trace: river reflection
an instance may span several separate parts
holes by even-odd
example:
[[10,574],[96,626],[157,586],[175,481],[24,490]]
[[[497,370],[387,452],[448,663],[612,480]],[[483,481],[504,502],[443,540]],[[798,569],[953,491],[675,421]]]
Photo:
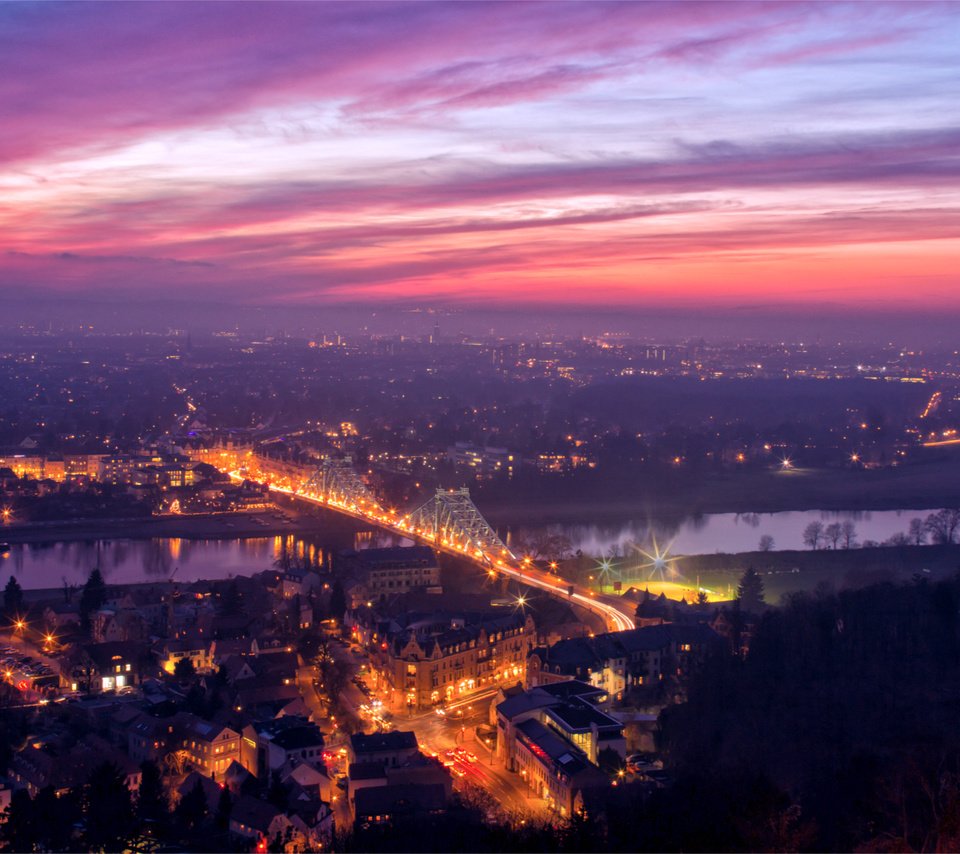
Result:
[[43,589],[82,584],[93,568],[99,566],[106,580],[113,584],[174,580],[221,579],[257,573],[284,562],[300,566],[321,568],[327,566],[332,554],[343,549],[393,545],[402,541],[400,537],[385,533],[365,531],[352,536],[341,533],[306,537],[291,535],[238,539],[217,539],[195,540],[178,538],[126,539],[11,545],[8,553],[0,555],[0,584],[10,575],[15,576],[24,589]]

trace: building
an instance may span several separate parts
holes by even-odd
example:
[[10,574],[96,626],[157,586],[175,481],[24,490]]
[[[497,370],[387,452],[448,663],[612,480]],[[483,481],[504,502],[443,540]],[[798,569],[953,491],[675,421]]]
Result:
[[403,819],[415,819],[417,815],[435,815],[445,813],[447,806],[447,797],[443,786],[439,784],[414,784],[410,785],[388,785],[365,788],[356,792],[353,807],[355,828],[365,829],[374,826],[389,826]]
[[574,678],[588,682],[614,696],[620,697],[626,690],[658,684],[666,676],[684,677],[724,644],[723,639],[706,624],[661,623],[621,632],[608,633],[590,638],[578,638],[561,641],[549,647],[542,647],[532,651],[527,664],[528,682],[530,686],[546,685]]
[[609,785],[609,779],[598,767],[606,754],[618,761],[625,756],[626,748],[622,724],[598,707],[609,699],[606,693],[582,681],[567,680],[520,693],[510,690],[511,696],[496,705],[497,735],[497,755],[508,769],[520,775],[528,787],[564,817],[577,813],[580,794],[586,789]]
[[61,667],[60,684],[65,690],[92,693],[117,690],[140,683],[142,677],[150,673],[145,646],[135,643],[115,641],[105,643],[89,644],[75,648]]
[[420,753],[415,732],[394,730],[394,731],[366,735],[361,732],[351,735],[348,747],[348,759],[351,764],[371,763],[383,766],[401,766]]
[[365,602],[425,588],[440,586],[440,570],[435,554],[431,548],[423,546],[370,549],[349,553],[342,557],[352,579],[345,589],[349,593],[352,607],[359,607]]
[[508,477],[512,477],[519,464],[520,459],[517,455],[505,448],[497,447],[487,447],[481,448],[469,442],[458,442],[447,450],[447,459],[457,467],[471,471],[478,477],[488,477],[498,474],[504,474]]
[[323,753],[324,737],[319,728],[305,717],[293,715],[254,722],[243,727],[240,764],[260,779],[266,779],[272,771],[302,763],[318,768],[324,767]]
[[518,725],[516,745],[513,756],[516,769],[527,785],[562,816],[567,817],[574,814],[578,797],[584,789],[604,787],[609,785],[609,778],[561,738],[535,719],[528,719]]
[[422,709],[464,697],[493,686],[524,679],[527,659],[535,644],[536,628],[531,615],[512,610],[507,613],[480,613],[439,611],[431,613],[412,612],[385,622],[376,621],[372,613],[365,614],[371,623],[357,625],[360,637],[370,651],[371,662],[381,688],[389,694],[387,701],[394,706]]
[[190,713],[179,713],[173,723],[176,744],[179,750],[184,752],[186,762],[205,776],[217,779],[222,777],[232,762],[240,760],[240,734],[234,730],[221,724],[208,721]]

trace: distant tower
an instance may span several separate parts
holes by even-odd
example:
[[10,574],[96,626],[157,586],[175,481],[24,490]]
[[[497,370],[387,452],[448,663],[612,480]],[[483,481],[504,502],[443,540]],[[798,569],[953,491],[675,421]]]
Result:
[[438,318],[435,318],[434,326],[433,331],[430,338],[430,343],[434,345],[439,344],[439,322]]

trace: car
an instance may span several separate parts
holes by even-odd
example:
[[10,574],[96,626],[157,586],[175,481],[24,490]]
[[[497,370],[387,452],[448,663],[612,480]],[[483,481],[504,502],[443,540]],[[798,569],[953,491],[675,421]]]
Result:
[[452,772],[457,776],[461,778],[466,775],[466,771],[459,767],[453,767]]

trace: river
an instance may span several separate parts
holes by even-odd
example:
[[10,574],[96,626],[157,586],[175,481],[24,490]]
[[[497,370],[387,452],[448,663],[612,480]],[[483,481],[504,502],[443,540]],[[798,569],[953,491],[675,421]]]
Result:
[[[43,544],[13,545],[0,558],[0,585],[12,573],[25,589],[43,589],[83,583],[94,566],[99,566],[107,581],[114,584],[174,580],[221,579],[267,570],[285,554],[322,567],[334,552],[344,549],[405,543],[399,536],[383,532],[362,532],[351,537],[342,533],[304,537],[292,535],[226,539],[187,539],[183,538],[121,539]],[[855,523],[858,543],[867,540],[882,542],[897,533],[906,532],[912,518],[924,519],[932,511],[890,511],[836,512],[811,511],[764,514],[714,514],[686,519],[673,525],[660,521],[637,521],[626,523],[541,526],[517,526],[503,532],[512,548],[535,541],[550,532],[565,535],[575,548],[593,556],[638,554],[637,547],[651,554],[667,552],[672,555],[755,551],[763,535],[772,537],[775,550],[803,549],[803,530],[811,521]]]

